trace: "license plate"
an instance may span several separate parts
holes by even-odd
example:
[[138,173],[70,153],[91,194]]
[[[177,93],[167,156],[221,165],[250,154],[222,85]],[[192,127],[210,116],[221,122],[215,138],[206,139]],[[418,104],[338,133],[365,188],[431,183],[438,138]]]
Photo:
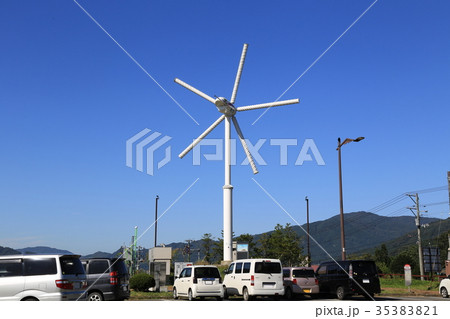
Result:
[[368,279],[363,279],[363,283],[370,283],[370,280]]
[[303,289],[303,292],[306,293],[311,293],[311,289]]
[[76,289],[82,288],[81,287],[81,283],[77,282],[74,282],[73,284],[73,288]]
[[208,285],[212,285],[214,283],[215,279],[213,278],[203,278],[203,280],[204,284]]
[[273,288],[275,285],[275,283],[265,282],[264,281],[262,287],[265,288]]

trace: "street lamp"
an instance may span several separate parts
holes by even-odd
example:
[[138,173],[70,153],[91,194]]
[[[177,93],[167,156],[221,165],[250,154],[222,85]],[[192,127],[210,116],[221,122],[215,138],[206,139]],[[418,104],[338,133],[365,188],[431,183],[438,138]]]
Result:
[[308,267],[310,267],[311,263],[310,245],[309,220],[309,200],[307,196],[305,198],[307,209],[307,257]]
[[160,196],[156,195],[155,202],[155,231],[154,240],[155,242],[154,247],[157,247],[157,228],[158,212],[158,203],[159,197]]
[[342,260],[346,260],[345,242],[344,221],[343,199],[342,180],[341,157],[341,148],[342,146],[351,142],[358,142],[364,139],[364,137],[359,137],[355,139],[346,138],[341,144],[341,140],[342,139],[338,138],[338,145],[337,149],[338,153],[339,178],[339,182],[340,204],[340,213],[341,235],[341,249],[342,247],[341,256]]

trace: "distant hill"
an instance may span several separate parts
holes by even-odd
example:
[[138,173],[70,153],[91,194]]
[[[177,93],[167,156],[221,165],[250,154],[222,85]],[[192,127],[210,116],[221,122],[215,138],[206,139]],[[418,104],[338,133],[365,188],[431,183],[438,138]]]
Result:
[[[415,221],[414,216],[406,216],[388,217],[366,212],[356,212],[352,213],[344,214],[344,223],[347,255],[368,250],[373,250],[383,243],[391,241],[395,242],[398,238],[416,230]],[[320,244],[333,258],[340,259],[341,254],[340,231],[340,216],[336,215],[328,219],[321,221],[310,223],[310,235],[317,241],[318,245],[310,238],[310,244],[312,260],[315,263],[331,259],[326,253],[319,246]],[[305,255],[307,251],[307,242],[305,232],[307,228],[306,223],[300,227],[299,225],[292,226],[294,230],[302,239],[303,251]],[[198,250],[201,246],[202,240],[191,241],[191,260],[197,260],[198,257],[203,258],[203,254],[198,255]],[[421,218],[422,224],[433,224],[442,220],[435,218]],[[183,249],[186,246],[185,242],[179,242],[166,245],[175,248]],[[265,233],[253,235],[256,242]],[[442,231],[450,229],[446,224],[441,224]],[[399,244],[399,249],[404,248],[404,244]],[[273,231],[270,231],[266,234],[269,234]]]
[[[444,220],[440,220],[430,223],[426,227],[422,227],[421,231],[422,245],[423,247],[432,246],[437,246],[436,239],[438,236],[449,231],[450,229],[450,217]],[[417,241],[417,229],[415,228],[414,230],[404,234],[392,240],[384,242],[390,255],[395,255],[399,253],[407,247],[412,245],[416,245]],[[358,254],[373,253],[376,247],[371,248],[373,249],[368,249],[358,252]],[[446,252],[440,252],[442,253],[446,254]]]
[[95,253],[83,256],[83,258],[112,258],[113,256],[113,254],[105,252],[97,251]]
[[44,246],[38,246],[34,247],[29,247],[25,248],[17,249],[20,253],[27,254],[41,254],[39,255],[46,254],[73,254],[72,252],[65,250],[58,249]]
[[[416,230],[415,220],[413,216],[406,216],[388,217],[366,212],[357,212],[353,213],[344,214],[344,224],[347,255],[379,246],[383,243],[396,239],[412,231]],[[340,259],[341,254],[340,231],[340,216],[336,215],[326,220],[312,223],[310,225],[310,234],[332,257]],[[313,262],[319,262],[330,258],[314,241],[310,240],[311,253]],[[304,252],[306,252],[306,237],[304,231],[298,226],[293,226],[297,233],[304,238],[303,242]],[[438,222],[440,219],[434,218],[421,218],[422,224]],[[306,224],[301,226],[306,230]]]
[[5,255],[15,255],[19,254],[20,256],[21,252],[18,251],[11,248],[7,247],[0,246],[0,256]]

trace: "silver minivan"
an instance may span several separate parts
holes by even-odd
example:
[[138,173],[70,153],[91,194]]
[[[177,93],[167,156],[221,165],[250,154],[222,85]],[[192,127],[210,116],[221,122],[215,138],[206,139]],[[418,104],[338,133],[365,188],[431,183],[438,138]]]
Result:
[[9,256],[0,256],[0,300],[22,300],[26,301],[53,300],[85,300],[86,298],[84,290],[87,286],[86,277],[84,270],[78,255],[11,255]]

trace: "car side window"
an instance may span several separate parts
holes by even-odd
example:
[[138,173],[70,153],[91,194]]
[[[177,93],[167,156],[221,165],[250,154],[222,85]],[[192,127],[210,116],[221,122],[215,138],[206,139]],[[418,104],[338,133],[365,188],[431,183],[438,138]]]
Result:
[[183,269],[179,276],[179,278],[181,278],[185,277],[186,269]]
[[242,272],[242,263],[236,263],[235,273],[237,274]]
[[320,275],[325,275],[327,271],[327,266],[323,265],[322,267],[321,265],[317,271],[317,274]]
[[250,273],[251,263],[247,262],[249,263],[245,262],[247,263],[244,263],[243,268],[243,273]]
[[22,263],[20,259],[10,259],[8,260],[0,260],[0,277],[4,277],[21,276],[23,275],[23,270]]
[[229,274],[233,273],[234,267],[235,264],[234,263],[230,264],[230,265],[228,269],[228,274]]
[[56,258],[37,258],[35,259],[26,259],[24,260],[25,276],[44,275],[57,274]]
[[186,269],[185,276],[186,277],[191,277],[192,272],[192,268],[186,268],[185,271]]

